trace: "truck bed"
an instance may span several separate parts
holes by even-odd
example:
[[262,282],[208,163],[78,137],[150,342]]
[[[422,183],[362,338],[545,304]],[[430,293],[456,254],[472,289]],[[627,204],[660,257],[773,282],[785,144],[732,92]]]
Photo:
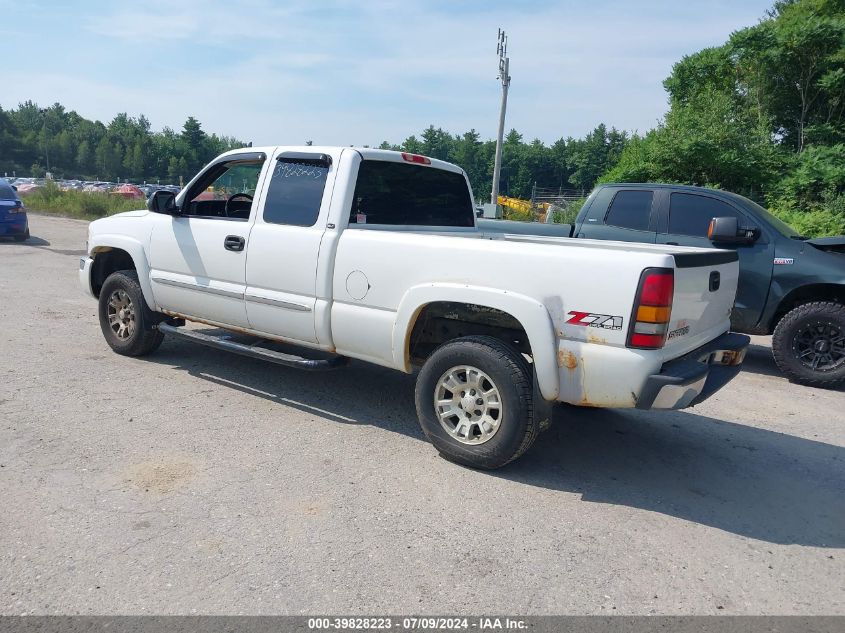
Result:
[[525,222],[506,220],[499,220],[479,218],[477,222],[478,229],[486,233],[499,233],[548,236],[557,237],[571,237],[573,225],[569,224],[549,224],[534,222]]

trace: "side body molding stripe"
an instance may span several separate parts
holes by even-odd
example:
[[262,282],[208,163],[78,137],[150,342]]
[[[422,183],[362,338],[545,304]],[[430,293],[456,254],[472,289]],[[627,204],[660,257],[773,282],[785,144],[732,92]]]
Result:
[[211,287],[193,283],[173,280],[167,278],[153,277],[151,281],[161,284],[185,289],[198,291],[225,297],[239,299],[244,299],[249,302],[273,306],[300,312],[312,312],[311,308],[305,305],[294,303],[253,295],[245,295],[241,293]]
[[245,300],[254,303],[274,306],[301,312],[312,312],[311,308],[305,305],[298,304],[254,295],[245,295]]
[[220,296],[239,299],[244,299],[243,293],[214,288],[197,284],[168,279],[166,278],[153,277],[152,281],[163,285],[167,285],[175,287],[204,292]]

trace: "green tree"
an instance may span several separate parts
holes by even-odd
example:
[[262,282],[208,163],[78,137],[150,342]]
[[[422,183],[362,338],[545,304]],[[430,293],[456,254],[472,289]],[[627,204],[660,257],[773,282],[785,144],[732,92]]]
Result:
[[485,195],[489,197],[489,192],[492,183],[487,175],[487,158],[484,153],[479,133],[473,129],[455,139],[448,160],[461,166],[467,174],[476,197],[482,199]]
[[423,131],[421,141],[423,155],[442,160],[447,160],[453,144],[453,140],[450,134],[441,128],[436,129],[431,124],[427,129]]
[[89,143],[87,140],[83,140],[77,148],[76,160],[77,174],[89,174],[92,164],[92,151]]
[[407,152],[412,153],[419,154],[423,153],[423,145],[414,135],[410,135],[401,145],[401,150]]
[[609,130],[603,123],[598,126],[583,139],[573,140],[567,144],[567,165],[571,171],[568,179],[574,187],[588,192],[595,184],[600,177],[618,162],[627,140],[627,135],[613,128]]
[[120,176],[119,171],[121,167],[122,151],[120,144],[112,141],[108,136],[104,136],[97,145],[95,152],[95,159],[98,178],[111,180]]

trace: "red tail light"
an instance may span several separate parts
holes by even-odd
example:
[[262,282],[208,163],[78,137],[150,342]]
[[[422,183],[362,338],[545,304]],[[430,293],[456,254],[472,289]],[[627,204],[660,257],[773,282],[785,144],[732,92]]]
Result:
[[641,276],[628,337],[628,347],[646,349],[661,349],[665,343],[668,327],[671,317],[672,302],[674,291],[674,270],[665,268],[649,268],[644,270]]
[[401,155],[403,159],[407,162],[429,165],[431,164],[431,160],[425,156],[403,152]]

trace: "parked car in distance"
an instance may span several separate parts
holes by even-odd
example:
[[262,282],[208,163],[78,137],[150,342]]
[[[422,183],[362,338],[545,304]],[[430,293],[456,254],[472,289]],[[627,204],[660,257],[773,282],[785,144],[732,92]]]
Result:
[[[152,194],[147,209],[119,214],[90,223],[87,255],[80,260],[79,279],[84,291],[98,298],[100,326],[107,343],[120,355],[139,356],[153,352],[167,335],[300,369],[331,369],[353,358],[411,373],[417,366],[416,407],[423,431],[444,457],[481,469],[500,467],[523,454],[550,420],[551,403],[558,401],[592,407],[685,408],[706,399],[738,374],[749,338],[727,332],[738,272],[736,252],[658,245],[637,245],[487,234],[478,230],[467,174],[455,165],[418,155],[365,148],[303,147],[244,148],[221,155],[192,180],[178,196],[165,190]],[[184,328],[187,319],[229,330],[221,336]],[[273,350],[274,342],[295,343],[299,352]]]
[[478,224],[486,230],[552,236],[729,249],[738,253],[740,268],[738,290],[731,320],[733,331],[772,336],[773,357],[781,371],[794,382],[815,386],[835,386],[845,382],[845,237],[806,238],[756,203],[740,195],[717,189],[667,184],[606,184],[598,187],[591,193],[572,225],[561,225],[480,220]]
[[11,237],[16,241],[22,242],[30,238],[26,208],[17,193],[16,188],[3,179],[0,179],[0,237]]

